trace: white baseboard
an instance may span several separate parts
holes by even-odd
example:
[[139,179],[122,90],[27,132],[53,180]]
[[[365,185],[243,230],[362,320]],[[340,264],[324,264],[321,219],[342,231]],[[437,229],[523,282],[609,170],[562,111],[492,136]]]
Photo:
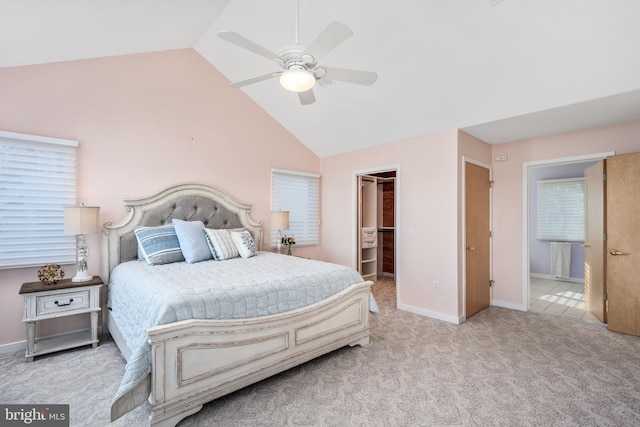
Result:
[[584,279],[582,278],[567,278],[554,276],[549,274],[531,273],[530,272],[530,277],[549,280],[563,281],[577,283],[584,283]]
[[449,315],[442,313],[424,309],[416,307],[403,304],[398,304],[398,309],[412,313],[439,320],[455,324],[459,324],[463,322],[464,318],[461,316],[455,316]]
[[521,311],[528,311],[526,307],[525,308],[523,304],[516,304],[509,302],[497,300],[494,299],[492,302],[492,306],[494,306],[511,309]]
[[0,345],[0,354],[5,354],[19,352],[21,351],[24,352],[26,351],[26,340],[24,341],[17,342],[13,343],[5,344]]

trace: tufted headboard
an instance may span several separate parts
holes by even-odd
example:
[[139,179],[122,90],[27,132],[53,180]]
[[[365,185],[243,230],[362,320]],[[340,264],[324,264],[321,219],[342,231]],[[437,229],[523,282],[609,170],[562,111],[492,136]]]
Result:
[[253,220],[249,213],[251,205],[239,202],[218,188],[201,184],[181,184],[169,188],[153,196],[137,199],[125,199],[127,214],[123,220],[117,223],[106,223],[103,230],[102,265],[102,278],[104,282],[108,283],[110,272],[120,263],[137,259],[137,242],[134,231],[136,227],[151,226],[157,226],[169,223],[175,218],[190,221],[201,220],[207,228],[219,229],[224,228],[244,228],[251,232],[258,249],[262,247],[262,228],[261,223]]

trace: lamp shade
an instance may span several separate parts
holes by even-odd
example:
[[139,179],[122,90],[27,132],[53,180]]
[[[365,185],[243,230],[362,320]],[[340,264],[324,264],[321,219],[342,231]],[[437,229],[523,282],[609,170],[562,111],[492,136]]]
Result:
[[99,229],[98,225],[99,221],[99,207],[83,206],[68,206],[64,208],[64,233],[76,235],[96,233]]
[[272,229],[285,230],[289,228],[289,211],[271,211],[271,225]]
[[280,84],[287,90],[295,92],[304,92],[312,88],[315,83],[315,79],[314,75],[303,67],[299,66],[292,66],[283,72],[280,78]]

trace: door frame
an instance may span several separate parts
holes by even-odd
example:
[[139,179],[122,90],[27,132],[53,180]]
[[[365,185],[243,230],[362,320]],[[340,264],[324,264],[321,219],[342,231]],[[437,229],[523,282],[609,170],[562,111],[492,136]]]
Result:
[[358,217],[358,194],[359,190],[358,185],[358,177],[364,175],[369,175],[386,172],[396,172],[395,180],[394,201],[394,263],[394,279],[396,286],[396,304],[401,300],[400,296],[401,292],[400,280],[401,272],[398,266],[399,255],[401,251],[399,243],[401,217],[398,213],[398,208],[400,200],[399,182],[400,170],[400,165],[396,164],[352,171],[352,252],[352,267],[358,272]]
[[523,162],[522,191],[522,206],[523,210],[522,217],[522,281],[522,311],[530,311],[530,301],[529,297],[530,289],[530,232],[529,204],[530,190],[530,169],[536,167],[555,166],[564,164],[579,163],[602,160],[610,156],[615,155],[615,151],[606,152],[542,160],[527,162]]
[[[466,156],[462,156],[462,176],[461,181],[462,189],[461,212],[461,221],[462,228],[461,232],[462,274],[462,288],[461,292],[462,300],[462,311],[463,317],[462,321],[466,320],[466,249],[466,162],[489,170],[489,180],[493,182],[493,171],[492,166]],[[490,235],[489,248],[489,274],[490,280],[493,280],[493,237]],[[490,186],[489,197],[489,226],[491,231],[493,229],[492,220],[493,206],[492,199],[494,189]],[[493,286],[490,289],[490,306],[493,306]]]

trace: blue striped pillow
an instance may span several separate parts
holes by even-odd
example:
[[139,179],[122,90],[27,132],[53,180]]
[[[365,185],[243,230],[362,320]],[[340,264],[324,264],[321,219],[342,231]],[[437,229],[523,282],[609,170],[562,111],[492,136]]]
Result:
[[182,252],[180,246],[174,226],[170,224],[156,227],[142,227],[134,230],[138,241],[138,244],[146,261],[150,265],[158,265],[171,263],[185,260]]

